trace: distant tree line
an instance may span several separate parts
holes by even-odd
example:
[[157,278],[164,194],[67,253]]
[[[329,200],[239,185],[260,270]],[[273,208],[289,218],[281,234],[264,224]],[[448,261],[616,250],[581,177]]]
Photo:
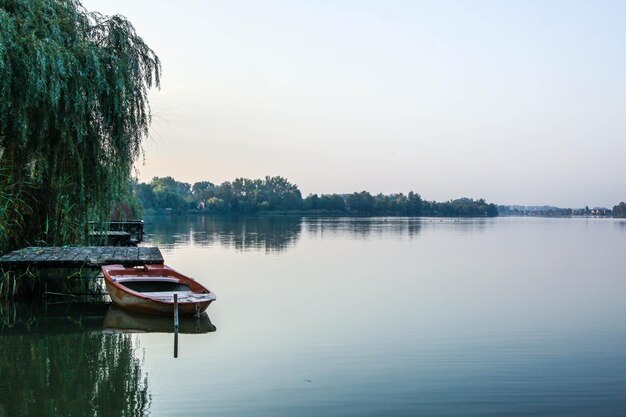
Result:
[[468,198],[440,202],[423,200],[420,195],[412,191],[406,195],[402,193],[385,195],[381,194],[373,195],[366,191],[349,194],[311,194],[304,198],[297,186],[280,176],[272,177],[268,176],[263,179],[254,179],[240,178],[217,185],[208,181],[202,181],[191,184],[177,181],[171,177],[154,177],[150,183],[135,183],[135,193],[138,200],[145,210],[158,212],[168,209],[178,213],[191,211],[215,214],[253,214],[261,212],[300,212],[345,215],[385,215],[458,217],[467,216],[498,216],[497,206],[488,203],[483,199],[475,200]]
[[591,210],[587,207],[583,209],[559,208],[560,207],[542,206],[518,207],[514,206],[498,205],[497,208],[500,216],[520,216],[543,217],[570,217],[574,215],[591,215]]
[[589,208],[587,205],[583,208],[562,208],[550,206],[511,206],[501,205],[497,206],[499,216],[520,216],[543,217],[571,217],[575,216],[622,217],[626,217],[626,208],[623,202],[618,205],[613,207],[613,210],[602,207]]

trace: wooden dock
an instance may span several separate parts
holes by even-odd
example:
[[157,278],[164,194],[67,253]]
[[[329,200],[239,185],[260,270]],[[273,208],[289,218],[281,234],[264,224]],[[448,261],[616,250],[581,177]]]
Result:
[[149,264],[163,264],[164,260],[160,251],[157,247],[129,247],[107,246],[79,246],[75,247],[29,247],[9,253],[0,257],[0,269],[24,268],[29,266],[41,268],[74,268],[97,267],[108,264],[119,264],[130,266]]
[[121,264],[127,266],[135,266],[147,264],[163,264],[164,260],[159,249],[155,247],[90,246],[66,247],[29,247],[9,253],[0,257],[0,298],[17,298],[21,297],[32,298],[47,294],[68,295],[72,296],[81,295],[92,295],[97,296],[105,294],[100,266],[110,264]]

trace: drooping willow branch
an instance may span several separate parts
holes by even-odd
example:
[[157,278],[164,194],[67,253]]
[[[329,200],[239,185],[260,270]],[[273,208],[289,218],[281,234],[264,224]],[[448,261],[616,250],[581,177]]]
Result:
[[136,32],[131,23],[122,16],[106,16],[88,11],[76,0],[0,0],[0,251],[27,244],[62,244],[79,242],[84,239],[87,221],[107,218],[114,202],[123,199],[128,190],[133,164],[142,152],[142,140],[147,135],[150,122],[150,109],[147,95],[150,88],[159,86],[161,69],[159,59]]

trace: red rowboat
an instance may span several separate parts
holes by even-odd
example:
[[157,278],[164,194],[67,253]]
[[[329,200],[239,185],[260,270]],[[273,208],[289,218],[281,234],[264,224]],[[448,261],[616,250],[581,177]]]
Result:
[[104,277],[106,286],[110,296],[114,303],[125,309],[146,313],[165,315],[174,315],[174,294],[177,294],[179,315],[200,315],[216,298],[214,294],[192,278],[185,276],[165,265],[155,264],[149,264],[138,267],[125,267],[121,265],[106,265],[101,267]]

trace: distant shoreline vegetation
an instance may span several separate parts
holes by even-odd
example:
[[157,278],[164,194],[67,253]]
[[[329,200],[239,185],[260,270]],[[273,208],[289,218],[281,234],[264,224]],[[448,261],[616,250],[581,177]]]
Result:
[[626,207],[623,202],[618,205],[614,206],[612,210],[605,207],[599,207],[589,208],[588,206],[583,208],[562,208],[551,206],[513,206],[497,205],[499,216],[514,217],[610,217],[621,218],[626,217]]
[[373,195],[366,191],[356,192],[349,194],[311,194],[303,198],[298,187],[283,177],[266,177],[262,179],[254,179],[240,178],[217,185],[205,180],[191,184],[177,181],[171,177],[154,177],[150,183],[134,183],[135,205],[141,206],[146,214],[168,211],[175,213],[202,213],[220,215],[278,214],[310,214],[390,216],[479,217],[498,217],[498,210],[495,204],[487,202],[483,199],[462,198],[445,202],[427,201],[418,194],[412,191],[406,195],[402,193]]

